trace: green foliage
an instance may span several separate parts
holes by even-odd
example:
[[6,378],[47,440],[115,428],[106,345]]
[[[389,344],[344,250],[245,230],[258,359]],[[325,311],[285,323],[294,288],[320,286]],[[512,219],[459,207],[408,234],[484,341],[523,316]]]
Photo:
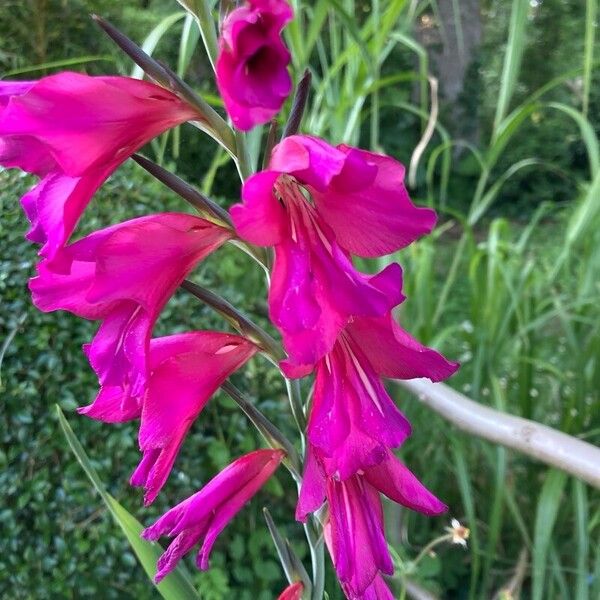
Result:
[[[591,2],[548,0],[525,3],[484,0],[484,43],[474,56],[460,102],[476,135],[468,140],[453,138],[452,107],[441,105],[441,118],[416,174],[417,185],[412,195],[441,209],[446,220],[434,235],[400,253],[408,300],[400,310],[401,321],[422,340],[463,363],[452,384],[480,402],[541,422],[600,444],[600,230],[598,136],[600,130],[600,78],[594,66]],[[152,598],[153,588],[73,461],[49,409],[57,401],[66,413],[92,400],[96,383],[78,347],[92,336],[93,325],[64,314],[43,315],[32,309],[25,284],[35,262],[34,249],[22,239],[24,220],[16,201],[31,181],[14,173],[0,173],[2,444],[0,453],[0,488],[4,491],[0,594],[18,598],[101,596],[106,598]],[[445,544],[413,570],[403,571],[393,585],[401,593],[403,572],[446,598],[487,598],[509,581],[522,549],[529,555],[523,597],[583,600],[600,596],[600,503],[596,490],[498,447],[459,434],[413,399],[398,397],[416,432],[402,449],[402,458],[472,531],[467,551]],[[436,18],[437,3],[396,0],[294,3],[299,16],[285,34],[293,50],[295,79],[308,63],[314,73],[314,87],[304,127],[321,136],[381,148],[408,164],[430,114],[428,47],[412,33],[421,18]],[[138,459],[134,426],[107,428],[83,418],[68,417],[108,492],[145,523],[192,492],[232,458],[261,442],[230,399],[218,396],[209,405],[184,447],[164,494],[150,511],[139,511],[139,495],[125,483]],[[267,503],[284,536],[308,565],[300,528],[291,522],[294,500],[282,492],[292,484],[275,479],[222,535],[207,573],[192,572],[201,598],[271,599],[285,584],[259,508]],[[0,18],[10,9],[22,11],[4,30],[0,60],[7,70],[65,57],[108,52],[115,63],[89,63],[90,72],[110,72],[115,65],[124,74],[133,68],[87,28],[83,15],[91,5],[139,42],[180,7],[174,3],[44,2],[47,23],[59,23],[68,7],[71,25],[36,47],[36,14],[11,1],[0,7]],[[183,207],[133,165],[125,165],[94,199],[83,223],[83,231],[150,211]],[[159,156],[189,180],[227,198],[227,206],[239,193],[233,165],[204,137],[183,130],[158,148]],[[232,247],[223,248],[194,273],[198,282],[217,291],[267,328],[264,280],[247,258]],[[213,90],[206,59],[189,51],[196,43],[189,19],[173,19],[153,51],[209,97]],[[261,410],[289,433],[290,419],[280,378],[258,357],[236,376],[236,383],[256,399]],[[430,519],[389,506],[388,535],[402,565],[409,565],[419,549],[441,533],[447,518]],[[182,292],[177,293],[160,318],[157,334],[165,334],[194,327],[224,328],[224,322]],[[327,588],[331,599],[342,597],[329,570]]]
[[[0,172],[0,243],[4,251],[0,263],[0,339],[8,341],[1,367],[2,421],[0,455],[0,488],[3,492],[0,595],[21,598],[91,597],[144,599],[154,597],[153,589],[125,541],[67,447],[51,407],[57,402],[69,416],[69,420],[109,493],[145,524],[192,493],[232,458],[263,444],[233,402],[220,394],[210,403],[189,436],[163,494],[150,509],[141,511],[141,495],[126,483],[139,459],[135,423],[110,427],[73,414],[74,407],[91,402],[98,385],[80,348],[93,334],[95,325],[64,313],[42,314],[32,306],[26,284],[35,264],[35,248],[23,239],[26,226],[17,199],[33,181],[13,171]],[[273,589],[284,588],[284,579],[262,518],[262,505],[268,505],[278,522],[289,521],[294,499],[283,496],[282,485],[274,481],[241,513],[222,535],[213,554],[211,572],[199,574],[189,559],[193,581],[202,598],[229,598],[232,589],[240,599],[271,598]],[[188,210],[185,206],[132,163],[125,165],[101,190],[86,213],[80,233],[141,214],[161,210]],[[218,290],[257,321],[264,321],[263,307],[255,305],[255,299],[265,296],[261,274],[250,268],[249,259],[232,247],[221,248],[196,274],[199,282]],[[256,358],[235,379],[237,385],[259,400],[258,407],[285,431],[289,428],[283,384],[262,358]],[[159,336],[197,326],[226,330],[225,323],[182,291],[168,305],[157,327]],[[291,526],[285,534],[293,540],[302,538],[301,527]],[[298,553],[302,558],[307,549],[298,543]]]

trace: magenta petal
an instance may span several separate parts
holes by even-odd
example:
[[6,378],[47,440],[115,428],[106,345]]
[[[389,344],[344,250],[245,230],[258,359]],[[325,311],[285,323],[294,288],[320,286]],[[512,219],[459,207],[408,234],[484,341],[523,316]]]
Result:
[[422,345],[401,328],[394,320],[391,313],[381,317],[360,317],[355,319],[348,325],[347,330],[349,335],[368,357],[376,372],[381,376],[402,379],[408,379],[426,377],[434,381],[440,381],[449,377],[458,369],[458,364],[447,360],[439,353]]
[[32,227],[27,238],[44,245],[40,254],[51,262],[70,236],[82,213],[98,188],[121,163],[147,142],[169,128],[188,120],[201,117],[191,107],[167,90],[148,82],[122,77],[91,77],[81,74],[65,72],[21,85],[0,85],[0,164],[6,167],[17,167],[40,176],[44,179],[21,200]]
[[92,404],[78,409],[78,413],[85,415],[90,418],[109,423],[120,423],[132,420],[138,418],[141,414],[141,408],[136,400],[128,392],[123,390],[121,386],[103,386],[96,397]]
[[121,162],[146,142],[171,127],[199,116],[193,109],[167,90],[149,82],[123,77],[92,77],[78,73],[65,72],[43,78],[31,86],[25,94],[11,97],[0,117],[0,136],[32,136],[44,144],[63,172],[71,176],[81,176],[93,168]]
[[[431,209],[416,207],[410,199],[404,185],[404,167],[392,158],[341,145],[338,149],[346,155],[346,165],[340,174],[325,191],[315,189],[313,195],[319,212],[332,228],[341,246],[353,254],[368,257],[383,256],[404,247],[434,228],[436,220],[435,212]],[[370,173],[375,176],[369,183]]]
[[27,92],[36,82],[34,81],[0,81],[0,109],[6,108],[5,107],[12,96],[20,96]]
[[[282,333],[284,347],[290,358],[289,365],[313,365],[325,354],[331,350],[340,332],[354,315],[383,315],[402,299],[400,291],[401,280],[399,267],[390,266],[377,276],[367,276],[357,271],[348,257],[337,245],[331,232],[301,195],[296,185],[284,181],[276,187],[283,199],[290,218],[290,236],[275,246],[275,261],[269,293],[270,318]],[[393,290],[394,277],[398,280]]]
[[172,541],[167,549],[159,559],[157,565],[157,571],[153,581],[157,584],[174,569],[181,558],[194,547],[203,536],[208,523],[203,523],[195,527],[188,529],[182,532]]
[[238,336],[208,332],[195,332],[191,334],[172,336],[176,342],[169,345],[170,354],[153,368],[148,386],[148,391],[143,403],[139,436],[140,447],[143,453],[143,459],[131,478],[132,485],[143,485],[145,489],[145,504],[151,504],[167,479],[182,443],[190,427],[220,384],[256,352],[256,347],[245,339]]
[[318,462],[311,444],[308,444],[306,452],[304,471],[295,516],[298,521],[305,522],[308,515],[316,511],[323,505],[326,495],[326,480],[321,467]]
[[259,2],[254,1],[237,8],[227,15],[222,25],[221,35],[219,39],[219,53],[216,63],[217,84],[228,114],[237,128],[246,131],[258,124],[265,123],[276,114],[291,91],[292,83],[287,67],[290,61],[290,54],[282,40],[280,34],[283,27],[292,16],[292,12],[288,4],[282,0],[272,0]]
[[263,171],[252,176],[245,181],[242,190],[243,204],[234,205],[230,210],[231,217],[235,225],[236,230],[241,237],[253,244],[261,246],[268,246],[280,243],[284,237],[289,234],[289,227],[285,210],[274,194],[274,185],[280,174],[274,171]]
[[408,469],[390,452],[388,459],[377,465],[369,468],[365,473],[365,477],[371,485],[392,500],[413,510],[429,515],[436,515],[447,511],[447,506],[438,499],[422,485],[412,472]]
[[328,483],[328,498],[330,507],[331,541],[335,569],[340,580],[353,595],[360,596],[370,586],[379,572],[393,574],[393,565],[384,536],[383,511],[378,492],[360,477],[356,476],[345,482],[337,482],[330,479]]
[[343,168],[345,159],[345,154],[319,138],[303,135],[294,135],[285,138],[273,149],[269,165],[269,169],[292,175],[300,182],[322,192],[326,190],[335,176],[339,175]]
[[303,590],[304,592],[304,584],[300,581],[296,581],[285,588],[282,593],[278,596],[277,600],[302,600]]
[[257,450],[239,458],[216,476],[195,494],[167,512],[151,526],[142,532],[142,537],[149,540],[158,540],[161,535],[168,535],[175,538],[159,560],[157,578],[162,578],[172,570],[183,555],[204,538],[202,547],[198,556],[198,563],[201,568],[207,568],[209,555],[216,538],[226,525],[256,493],[273,474],[283,459],[285,453],[280,450]]
[[196,264],[231,236],[229,231],[192,215],[175,213],[163,213],[139,218],[112,226],[94,233],[62,249],[53,262],[44,261],[38,265],[38,276],[29,281],[35,306],[44,311],[67,310],[85,318],[103,321],[92,342],[83,348],[102,386],[121,386],[124,395],[139,399],[144,393],[148,374],[147,353],[152,328],[163,307],[176,288]]
[[370,586],[365,590],[360,600],[395,600],[394,596],[386,584],[381,575],[377,575]]
[[343,336],[332,353],[318,363],[312,407],[308,425],[308,436],[311,443],[319,448],[327,474],[345,480],[354,474],[380,462],[387,456],[388,448],[397,447],[411,434],[410,424],[395,405],[359,348],[354,348]]

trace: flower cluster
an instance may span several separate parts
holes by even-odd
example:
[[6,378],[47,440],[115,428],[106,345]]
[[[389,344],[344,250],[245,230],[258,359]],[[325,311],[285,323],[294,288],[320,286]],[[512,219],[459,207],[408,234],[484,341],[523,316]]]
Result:
[[[42,311],[65,310],[83,318],[101,322],[98,331],[84,351],[98,377],[100,389],[94,401],[78,412],[109,424],[139,419],[140,463],[131,476],[131,484],[145,488],[145,505],[153,502],[168,477],[187,432],[218,387],[257,352],[257,346],[243,336],[211,331],[195,331],[152,339],[152,331],[162,309],[187,275],[207,256],[235,235],[231,230],[188,213],[162,213],[140,217],[96,231],[72,243],[68,243],[81,216],[97,189],[123,161],[147,142],[170,127],[203,117],[171,92],[149,82],[121,77],[91,77],[74,73],[61,73],[36,82],[0,83],[0,166],[21,168],[41,179],[20,201],[32,225],[26,237],[42,246],[36,276],[29,281],[34,304]],[[160,562],[157,581],[173,568],[178,558],[202,537],[205,541],[201,555],[204,569],[214,540],[223,527],[272,474],[285,454],[280,450],[259,450],[238,459],[198,493],[168,513],[144,534],[149,538],[166,525],[181,534]],[[181,515],[186,505],[190,507],[176,528],[173,515]]]
[[[240,202],[230,209],[233,227],[186,213],[163,213],[143,216],[96,231],[76,241],[70,241],[81,216],[97,189],[125,160],[155,136],[186,121],[202,121],[205,115],[175,93],[152,83],[121,77],[95,77],[63,72],[34,82],[0,82],[0,166],[21,168],[40,179],[21,201],[31,225],[27,238],[41,245],[37,274],[29,282],[34,304],[42,311],[64,310],[99,323],[98,332],[83,349],[99,380],[99,391],[93,402],[78,412],[109,424],[139,419],[140,462],[131,477],[131,485],[144,487],[144,504],[152,503],[167,480],[187,433],[215,391],[261,348],[244,336],[212,331],[193,331],[157,338],[151,336],[160,313],[179,285],[205,257],[236,236],[245,243],[273,248],[274,258],[269,291],[269,315],[281,334],[286,357],[279,366],[290,380],[314,373],[314,388],[308,417],[306,453],[296,516],[302,522],[315,513],[343,590],[350,599],[392,598],[383,576],[394,572],[385,537],[382,497],[428,515],[440,514],[447,507],[427,490],[393,453],[411,434],[411,426],[386,391],[383,378],[443,380],[458,367],[410,336],[396,321],[392,311],[403,301],[401,266],[393,263],[374,275],[358,271],[353,257],[374,258],[393,253],[433,230],[437,217],[432,210],[413,205],[404,186],[404,167],[390,157],[304,135],[286,136],[271,152],[267,167],[244,181]],[[285,0],[250,0],[227,15],[222,24],[216,65],[217,83],[229,115],[237,129],[247,130],[276,116],[291,91],[290,57],[280,33],[293,14]],[[215,538],[282,463],[287,452],[275,447],[243,455],[142,533],[150,541],[165,535],[175,538],[158,563],[157,582],[170,573],[180,558],[200,542],[197,566],[206,569]],[[307,581],[293,580],[280,597],[298,600],[307,594]]]
[[403,183],[404,167],[388,157],[345,146],[334,147],[315,137],[297,135],[286,138],[274,148],[268,168],[246,180],[242,191],[243,203],[232,207],[231,214],[239,236],[255,244],[274,246],[275,258],[269,295],[270,317],[281,333],[288,357],[281,366],[291,379],[315,371],[315,382],[307,429],[308,447],[296,518],[302,521],[328,503],[324,534],[341,584],[348,598],[391,598],[380,574],[392,574],[392,562],[385,540],[381,494],[402,505],[429,515],[438,514],[446,509],[392,453],[410,434],[410,425],[385,390],[381,377],[404,379],[426,376],[435,382],[450,376],[458,367],[434,351],[421,345],[396,323],[391,310],[403,301],[401,267],[394,263],[375,275],[364,275],[353,266],[352,256],[377,257],[398,250],[434,228],[435,213],[411,203]]

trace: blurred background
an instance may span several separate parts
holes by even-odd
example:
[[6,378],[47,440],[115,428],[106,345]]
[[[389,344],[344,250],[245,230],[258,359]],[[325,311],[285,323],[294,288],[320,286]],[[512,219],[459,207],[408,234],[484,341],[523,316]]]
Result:
[[[299,17],[286,31],[296,81],[307,65],[313,73],[313,89],[302,127],[311,133],[385,152],[406,164],[412,199],[440,211],[437,232],[394,257],[405,269],[406,300],[398,317],[413,334],[463,365],[449,384],[480,403],[535,420],[600,446],[600,90],[597,0],[314,0],[295,4]],[[61,406],[109,491],[145,524],[195,490],[233,458],[260,443],[244,417],[223,394],[215,397],[191,431],[164,492],[151,509],[141,509],[141,496],[126,484],[138,458],[135,424],[107,427],[75,415],[74,408],[92,401],[97,383],[80,349],[96,326],[65,314],[40,314],[31,306],[26,285],[35,265],[35,248],[22,239],[27,227],[17,200],[34,181],[16,172],[0,170],[0,441],[0,596],[15,598],[154,598],[158,596],[68,448],[55,418],[54,404]],[[397,564],[396,594],[403,598],[406,580],[441,599],[531,598],[535,599],[600,599],[600,498],[597,489],[524,456],[459,432],[397,386],[389,388],[413,424],[414,433],[401,450],[401,457],[450,508],[447,516],[433,519],[393,510],[387,525]],[[102,15],[218,105],[213,78],[194,24],[174,0],[4,0],[0,5],[0,79],[32,79],[61,70],[140,75],[90,20],[89,13]],[[295,499],[286,492],[291,484],[282,471],[220,537],[208,573],[190,569],[202,599],[270,600],[284,587],[284,577],[260,512],[265,504],[300,556],[307,558],[301,528],[291,521]],[[233,165],[211,140],[184,126],[157,140],[144,151],[228,207],[240,191]],[[151,211],[187,209],[180,200],[128,160],[97,195],[81,222],[78,234]],[[233,247],[225,247],[203,264],[194,276],[266,326],[265,283],[254,265]],[[234,380],[286,432],[291,422],[281,380],[265,361],[256,357]],[[164,312],[156,330],[158,335],[193,328],[227,329],[219,318],[180,290]],[[444,543],[415,563],[419,551],[443,532],[452,517],[471,529],[467,549]],[[341,598],[330,572],[328,583],[330,598]],[[382,264],[364,261],[361,268],[374,271]]]

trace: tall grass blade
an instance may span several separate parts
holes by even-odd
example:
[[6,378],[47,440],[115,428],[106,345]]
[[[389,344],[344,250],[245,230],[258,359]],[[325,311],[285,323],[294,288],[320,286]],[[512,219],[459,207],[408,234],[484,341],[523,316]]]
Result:
[[535,520],[532,559],[532,600],[542,600],[547,597],[544,593],[547,577],[546,568],[549,561],[550,542],[558,511],[567,479],[566,473],[556,470],[549,470],[539,496]]
[[575,536],[577,548],[576,565],[577,570],[575,578],[576,582],[575,591],[575,596],[576,600],[588,600],[589,596],[588,575],[588,565],[589,543],[588,531],[589,513],[587,493],[587,489],[585,485],[581,480],[575,479],[573,482],[573,496],[575,516]]
[[469,591],[469,600],[475,600],[479,597],[476,594],[477,584],[480,568],[480,558],[481,552],[479,540],[479,532],[476,515],[473,489],[470,478],[462,441],[458,437],[453,440],[452,448],[455,466],[455,471],[459,488],[465,509],[467,524],[471,531],[469,544],[471,557],[471,571]]
[[529,3],[524,0],[513,0],[510,20],[508,41],[504,61],[498,100],[494,122],[494,136],[497,128],[504,118],[508,111],[509,106],[518,78],[522,56],[525,44],[525,35]]
[[594,52],[594,43],[597,15],[598,17],[598,0],[586,0],[585,38],[584,47],[583,78],[583,87],[582,110],[584,116],[587,117],[589,108],[589,103],[592,75]]
[[[155,49],[162,38],[169,30],[173,25],[186,16],[186,12],[180,11],[167,16],[162,19],[159,23],[148,35],[142,44],[141,48],[150,56],[152,56]],[[131,77],[141,79],[144,77],[144,72],[139,65],[135,65],[131,73]]]
[[88,56],[84,56],[47,62],[30,66],[10,70],[5,72],[0,75],[0,80],[17,75],[19,75],[52,69],[62,69],[78,65],[82,65],[95,62],[115,62],[114,56],[106,55],[92,55]]
[[[116,500],[108,493],[83,448],[66,419],[60,407],[56,404],[56,409],[59,422],[68,444],[88,477],[108,509],[112,517],[122,530],[148,577],[152,579],[156,571],[156,563],[163,551],[162,547],[158,544],[143,540],[140,536],[143,526]],[[200,600],[200,597],[192,585],[190,577],[181,562],[177,568],[155,587],[165,600]]]
[[598,222],[600,215],[600,172],[598,172],[591,184],[583,196],[578,207],[571,217],[567,230],[566,241],[567,247],[572,246],[576,241],[586,237],[590,230],[598,227]]

